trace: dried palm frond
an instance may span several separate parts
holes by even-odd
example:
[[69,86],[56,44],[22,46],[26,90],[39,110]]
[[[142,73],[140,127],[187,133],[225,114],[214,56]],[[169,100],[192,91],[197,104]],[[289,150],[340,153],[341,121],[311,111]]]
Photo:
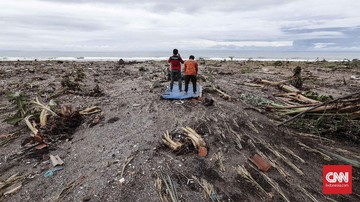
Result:
[[300,148],[302,148],[310,152],[312,152],[320,154],[323,158],[324,159],[328,161],[331,161],[332,159],[331,157],[327,155],[322,152],[321,152],[318,150],[310,147],[300,142],[297,143],[302,147]]
[[305,163],[305,160],[304,160],[293,152],[293,151],[285,146],[282,146],[282,150],[283,149],[288,153],[294,157],[299,160],[303,163]]
[[18,137],[14,135],[16,134],[14,133],[10,134],[9,134],[2,136],[1,134],[0,138],[1,136],[0,141],[0,147],[8,144],[13,141]]
[[[253,144],[254,138],[253,140],[252,136],[248,142],[248,144],[254,148],[257,154],[258,154],[266,161],[268,161],[271,165],[273,167],[278,170],[279,173],[285,178],[291,176],[285,169],[280,166],[275,160],[267,156],[255,146],[254,142]],[[248,136],[246,137],[251,137],[249,136]]]
[[162,193],[163,185],[162,186],[162,181],[158,175],[157,178],[155,180],[155,184],[154,184],[157,191],[159,195],[161,202],[168,202],[167,198],[166,198],[165,194]]
[[218,165],[220,169],[220,171],[224,171],[223,172],[225,171],[225,167],[223,163],[224,161],[224,156],[222,151],[220,151],[214,154],[214,159],[215,161]]
[[263,187],[256,181],[254,179],[251,175],[243,165],[242,166],[238,165],[240,166],[236,167],[236,172],[242,177],[251,183],[266,196],[269,197],[270,197],[269,193],[265,191]]
[[205,141],[203,139],[196,131],[189,127],[184,127],[182,128],[185,132],[185,135],[191,140],[195,148],[198,149],[199,153],[199,156],[206,156],[207,154],[207,150]]
[[335,143],[335,141],[321,136],[320,135],[316,135],[304,133],[295,133],[295,134],[305,137],[314,138],[318,139],[322,141],[329,141],[327,142]]
[[281,153],[274,148],[269,144],[264,144],[264,146],[268,148],[274,155],[280,158],[287,164],[297,172],[298,174],[303,175],[305,174],[295,165],[286,157]]
[[291,176],[284,168],[279,165],[279,163],[274,160],[275,159],[269,158],[269,160],[272,166],[277,169],[280,174],[285,178],[291,177]]
[[305,194],[307,196],[314,202],[318,202],[319,201],[304,188],[299,185],[298,186],[301,192]]
[[196,182],[203,188],[205,196],[209,197],[211,200],[212,201],[217,202],[221,202],[221,196],[217,194],[216,189],[215,191],[214,185],[213,185],[206,180],[204,179],[200,179],[200,181],[197,177],[193,176],[192,177],[194,180]]
[[19,175],[19,173],[15,173],[17,174],[14,174],[7,179],[5,180],[1,180],[0,178],[0,201],[2,201],[2,196],[9,195],[7,194],[12,194],[16,192],[22,187],[22,183],[25,181],[28,176],[29,175]]
[[[179,202],[178,195],[176,188],[176,187],[170,176],[161,172],[160,173],[161,178],[165,185],[167,192],[170,196],[171,201],[174,202]],[[166,201],[167,201],[167,197],[165,196]]]
[[120,176],[122,179],[123,175],[123,174],[125,170],[127,165],[133,160],[135,156],[129,156],[125,161],[123,165],[122,169],[120,173]]
[[249,164],[251,167],[258,171],[265,180],[280,194],[285,201],[290,202],[290,201],[285,195],[281,189],[277,182],[276,182],[270,178],[265,174],[264,173],[259,171],[256,169],[250,164]]
[[243,148],[241,142],[242,140],[240,134],[236,133],[234,130],[230,129],[230,131],[234,134],[235,138],[235,142],[239,149],[240,150]]
[[180,142],[172,140],[170,135],[168,131],[163,135],[163,136],[162,140],[164,144],[168,146],[171,150],[176,151],[180,150],[183,146],[184,145]]
[[82,184],[85,179],[85,176],[82,176],[77,179],[73,181],[67,185],[66,186],[61,192],[53,201],[54,202],[58,202],[63,201],[64,198],[69,194],[78,186]]
[[252,122],[249,120],[247,120],[246,123],[247,126],[256,133],[259,134],[259,132]]

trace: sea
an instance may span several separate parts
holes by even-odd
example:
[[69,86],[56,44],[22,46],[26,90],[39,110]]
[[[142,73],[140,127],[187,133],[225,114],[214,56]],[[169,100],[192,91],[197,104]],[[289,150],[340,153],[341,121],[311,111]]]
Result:
[[[360,59],[360,52],[339,52],[329,51],[325,52],[315,51],[245,51],[223,50],[203,50],[183,51],[179,51],[182,58],[187,59],[190,55],[194,55],[196,59],[215,60],[228,60],[245,61],[249,60],[260,61],[275,61],[279,60],[284,61],[324,61],[322,60],[331,61],[342,61],[347,60]],[[0,61],[27,61],[36,60],[41,61],[52,60],[75,61],[117,61],[121,59],[125,61],[143,61],[152,60],[156,61],[167,60],[172,53],[172,49],[168,51],[152,51],[142,52],[138,51],[126,52],[114,52],[74,51],[0,51]]]

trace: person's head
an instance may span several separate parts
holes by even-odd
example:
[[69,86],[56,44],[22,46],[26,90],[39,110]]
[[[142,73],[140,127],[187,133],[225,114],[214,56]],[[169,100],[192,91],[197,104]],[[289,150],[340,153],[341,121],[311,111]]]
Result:
[[176,55],[178,54],[178,49],[173,49],[173,54]]
[[192,55],[190,55],[189,58],[190,59],[194,60],[196,58]]

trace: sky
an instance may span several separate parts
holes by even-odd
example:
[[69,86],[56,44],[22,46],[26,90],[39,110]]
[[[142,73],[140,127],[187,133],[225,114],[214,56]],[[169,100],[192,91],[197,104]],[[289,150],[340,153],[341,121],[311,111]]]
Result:
[[169,1],[161,0],[154,1],[140,0],[105,0],[99,1],[89,0],[0,0],[0,50],[43,51],[49,50],[62,51],[161,51],[176,48],[183,50],[283,50],[306,51],[360,51],[360,1],[354,0],[224,0]]

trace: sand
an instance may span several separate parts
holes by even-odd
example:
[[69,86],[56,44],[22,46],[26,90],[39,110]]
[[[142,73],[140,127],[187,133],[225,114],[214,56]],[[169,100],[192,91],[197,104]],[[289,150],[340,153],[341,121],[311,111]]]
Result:
[[[15,173],[28,176],[16,193],[0,198],[5,201],[50,201],[56,199],[68,185],[75,181],[74,187],[64,197],[61,201],[160,201],[159,193],[154,184],[157,177],[161,172],[166,174],[174,181],[180,201],[210,201],[209,197],[204,195],[202,187],[195,181],[193,176],[207,181],[215,187],[215,195],[221,195],[221,201],[280,201],[284,199],[275,189],[271,187],[248,159],[256,153],[262,153],[272,159],[275,165],[283,169],[284,173],[273,167],[266,174],[278,184],[287,199],[291,201],[311,201],[310,196],[320,201],[326,201],[330,198],[339,201],[359,201],[360,169],[353,167],[353,195],[322,195],[322,167],[326,164],[345,164],[335,159],[328,161],[318,154],[304,149],[299,142],[314,148],[323,148],[356,160],[360,146],[352,141],[327,135],[328,140],[311,137],[301,136],[300,131],[288,126],[279,127],[275,125],[288,118],[248,104],[240,99],[241,95],[246,93],[273,100],[275,93],[282,93],[279,89],[269,86],[262,88],[251,87],[244,84],[257,78],[278,81],[290,78],[294,67],[301,66],[305,77],[304,88],[321,94],[337,97],[357,91],[360,85],[359,80],[349,79],[354,75],[360,75],[359,67],[348,68],[342,62],[288,62],[274,68],[273,62],[239,61],[208,61],[200,66],[200,73],[204,74],[207,67],[213,69],[216,85],[234,99],[228,101],[212,90],[204,91],[204,97],[214,100],[214,106],[204,106],[201,100],[185,100],[182,104],[177,101],[161,100],[160,96],[169,83],[163,81],[163,70],[168,64],[164,61],[150,61],[119,64],[115,62],[74,62],[52,61],[30,61],[26,62],[0,62],[0,119],[3,120],[13,113],[10,103],[5,95],[10,92],[21,91],[32,101],[37,97],[43,102],[48,102],[52,97],[63,105],[71,105],[79,110],[91,106],[101,107],[103,120],[94,126],[90,125],[98,114],[86,116],[84,121],[69,138],[52,143],[49,151],[30,155],[20,143],[31,134],[23,122],[16,126],[4,123],[0,125],[0,134],[9,134],[15,132],[13,140],[0,147],[0,165],[1,179],[5,180]],[[177,155],[161,143],[161,137],[165,132],[180,133],[183,126],[190,126],[202,135],[208,147],[209,152],[207,157],[199,157],[195,151]],[[64,92],[61,83],[66,73],[82,69],[86,77],[78,84],[81,90]],[[64,162],[64,169],[56,172],[53,176],[46,178],[42,175],[52,167],[48,160],[49,154],[59,155]],[[268,194],[262,193],[250,182],[241,177],[234,168],[243,165]],[[282,159],[274,154],[271,149],[278,151],[295,165],[301,172],[297,171]],[[214,155],[223,153],[224,171]],[[128,157],[134,157],[126,166],[122,178],[120,174]],[[210,81],[200,81],[200,84],[209,89]],[[97,84],[103,95],[94,93]],[[289,148],[298,158],[288,152]]]

